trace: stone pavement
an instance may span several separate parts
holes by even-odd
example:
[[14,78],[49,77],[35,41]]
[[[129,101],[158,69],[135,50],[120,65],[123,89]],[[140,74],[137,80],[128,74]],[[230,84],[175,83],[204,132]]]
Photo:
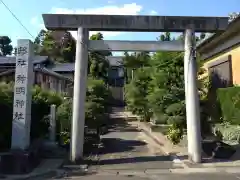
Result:
[[122,118],[112,118],[112,121],[119,121],[109,130],[112,131],[102,137],[103,146],[100,151],[99,156],[99,160],[98,164],[90,167],[90,170],[98,171],[121,171],[125,170],[138,171],[145,171],[149,169],[168,169],[183,168],[182,164],[174,163],[170,157],[170,156],[165,154],[152,139],[145,135],[145,133],[139,130],[137,126],[127,122]]
[[[233,172],[231,173],[237,172],[235,173],[240,172],[240,154],[239,149],[235,155],[229,160],[215,160],[213,161],[205,159],[206,163],[196,164],[191,163],[188,159],[187,156],[187,147],[176,145],[172,145],[171,143],[162,133],[158,132],[153,132],[148,124],[138,121],[131,121],[131,125],[132,124],[136,126],[143,131],[150,137],[158,144],[160,149],[168,155],[170,155],[173,160],[177,162],[181,161],[182,162],[185,169],[185,172],[189,171],[190,172],[196,171],[197,172],[201,172],[209,171],[211,172],[219,171]],[[127,120],[127,118],[134,119],[132,118],[137,118],[137,116],[133,115],[129,112],[124,112],[123,115]]]

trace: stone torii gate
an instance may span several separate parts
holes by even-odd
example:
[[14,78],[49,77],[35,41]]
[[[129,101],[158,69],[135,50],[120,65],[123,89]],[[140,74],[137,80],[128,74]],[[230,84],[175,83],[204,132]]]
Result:
[[[81,15],[59,14],[43,14],[43,18],[46,28],[50,30],[78,30],[76,49],[76,55],[74,85],[74,92],[73,111],[72,122],[71,145],[71,153],[70,157],[71,161],[75,161],[81,157],[83,153],[84,131],[84,126],[85,116],[84,107],[86,92],[87,66],[88,62],[88,50],[100,50],[123,51],[127,50],[131,51],[185,51],[184,64],[186,104],[187,117],[188,149],[189,156],[191,160],[197,163],[201,162],[201,143],[200,124],[199,101],[197,86],[194,33],[197,32],[213,32],[224,31],[228,25],[228,17],[191,17],[169,16],[134,16],[112,15]],[[89,41],[89,31],[121,31],[144,32],[185,32],[185,43],[182,41],[173,41],[169,42],[149,41],[142,42],[138,41],[133,42],[129,41]]]

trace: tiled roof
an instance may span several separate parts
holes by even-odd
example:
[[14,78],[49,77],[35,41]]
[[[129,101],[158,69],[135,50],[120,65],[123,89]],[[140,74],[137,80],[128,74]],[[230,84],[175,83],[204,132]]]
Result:
[[53,71],[46,68],[40,68],[36,67],[35,66],[34,71],[38,71],[42,72],[46,74],[48,74],[52,76],[56,77],[60,79],[65,79],[66,80],[73,81],[73,80],[65,76],[58,73],[54,72]]
[[[3,64],[14,64],[16,62],[16,58],[15,56],[11,56],[7,57],[0,56],[0,65]],[[41,63],[47,60],[48,60],[48,56],[35,56],[33,62],[34,64]]]
[[55,64],[50,67],[47,68],[51,70],[51,71],[58,72],[71,72],[75,71],[75,63],[64,63],[60,64]]

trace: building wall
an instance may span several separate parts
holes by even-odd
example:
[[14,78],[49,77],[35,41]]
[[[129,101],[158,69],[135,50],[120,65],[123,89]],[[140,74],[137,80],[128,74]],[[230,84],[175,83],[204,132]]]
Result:
[[113,100],[112,102],[114,106],[122,106],[124,103],[124,88],[122,87],[117,87],[111,86],[109,87],[112,94]]
[[214,62],[216,62],[221,59],[227,56],[231,55],[232,64],[232,68],[233,82],[235,84],[240,84],[240,45],[236,45],[236,46],[220,54],[216,57],[210,58],[204,65],[205,68],[207,69],[210,64]]
[[[54,76],[50,76],[41,72],[35,72],[34,75],[35,77],[34,84],[38,85],[42,88],[45,89],[49,89],[58,92],[67,92],[69,91],[68,82],[64,79],[60,79]],[[3,76],[0,76],[0,81],[9,82],[14,81],[15,77],[15,73],[14,72]]]
[[74,80],[74,73],[72,72],[67,73],[65,72],[56,72],[64,76],[73,80]]
[[35,72],[35,84],[39,85],[40,86],[44,89],[48,89],[58,92],[68,92],[67,81],[65,79],[61,79],[57,78],[54,76],[50,76],[46,74],[39,72]]

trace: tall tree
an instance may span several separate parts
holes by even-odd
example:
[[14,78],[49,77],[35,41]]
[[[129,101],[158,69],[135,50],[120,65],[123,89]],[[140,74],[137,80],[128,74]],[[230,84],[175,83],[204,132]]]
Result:
[[74,62],[75,60],[76,43],[74,38],[72,36],[68,31],[49,31],[41,30],[37,36],[34,42],[35,46],[35,53],[39,55],[45,55],[50,57],[56,61],[59,62]]
[[[109,69],[109,63],[106,57],[111,55],[113,54],[109,51],[91,51],[89,54],[89,58],[88,69],[89,75],[95,78],[101,78],[105,80],[107,80],[107,77]],[[100,33],[95,33],[97,34],[93,34],[90,38],[90,40],[103,40],[103,35]]]
[[13,50],[13,46],[11,44],[12,41],[11,40],[8,36],[0,36],[0,56],[4,56],[11,55]]
[[75,61],[76,47],[76,42],[74,38],[72,37],[71,33],[66,31],[64,34],[63,39],[62,37],[61,48],[61,53],[62,55],[64,60],[68,62],[73,62]]
[[35,54],[39,54],[40,55],[42,51],[43,47],[43,42],[45,38],[45,36],[47,32],[48,31],[42,30],[40,30],[40,31],[36,37],[34,41],[34,48]]

